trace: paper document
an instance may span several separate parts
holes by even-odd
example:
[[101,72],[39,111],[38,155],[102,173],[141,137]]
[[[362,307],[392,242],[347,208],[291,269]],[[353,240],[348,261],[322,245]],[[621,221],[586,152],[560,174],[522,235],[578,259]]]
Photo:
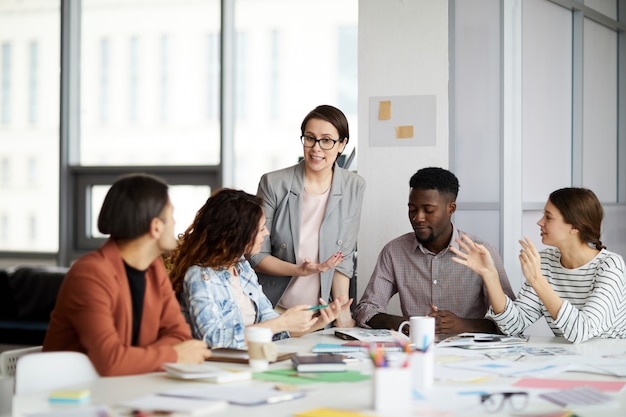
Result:
[[228,402],[220,400],[210,400],[170,397],[155,395],[148,395],[136,399],[123,402],[118,406],[134,410],[139,410],[147,412],[158,412],[159,414],[170,413],[179,413],[191,416],[202,416],[210,413],[225,410],[228,406]]
[[189,388],[159,393],[160,396],[201,399],[214,400],[223,400],[233,404],[249,406],[274,403],[291,400],[303,397],[306,394],[302,391],[281,391],[269,388],[254,387],[237,385],[238,386],[229,386],[213,385],[200,388]]
[[568,407],[586,405],[584,406],[597,405],[607,405],[611,403],[617,403],[613,396],[602,392],[592,387],[578,387],[578,388],[556,391],[540,394],[539,396],[562,407]]
[[493,334],[481,333],[463,333],[438,342],[437,347],[455,347],[469,349],[498,349],[523,345],[529,340],[526,338]]
[[356,328],[348,328],[335,330],[335,336],[336,336],[344,340],[357,340],[365,342],[388,342],[405,343],[409,341],[409,338],[405,335],[394,330],[382,329],[369,329],[354,327]]

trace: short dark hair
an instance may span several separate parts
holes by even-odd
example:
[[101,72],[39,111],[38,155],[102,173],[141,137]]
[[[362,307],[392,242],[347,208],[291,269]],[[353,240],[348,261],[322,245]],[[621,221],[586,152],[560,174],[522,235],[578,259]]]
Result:
[[101,233],[109,235],[113,240],[128,240],[136,238],[148,232],[153,219],[160,216],[169,201],[168,186],[166,182],[158,177],[146,174],[128,174],[117,179],[106,194],[98,219],[98,229]]
[[320,119],[331,123],[337,130],[339,135],[338,139],[340,143],[346,142],[347,145],[349,138],[349,128],[347,119],[343,112],[337,108],[330,105],[319,105],[308,113],[301,124],[301,134],[304,135],[305,133],[306,126],[309,120],[314,119]]
[[436,167],[427,167],[419,170],[411,177],[409,184],[411,189],[430,190],[436,190],[441,194],[450,194],[455,200],[458,195],[459,185],[457,177],[451,172],[442,168]]
[[601,241],[601,226],[604,214],[603,207],[595,194],[590,189],[571,187],[556,190],[551,193],[548,200],[558,209],[566,223],[571,225],[579,231],[580,239],[584,242],[592,244],[599,250],[605,248]]

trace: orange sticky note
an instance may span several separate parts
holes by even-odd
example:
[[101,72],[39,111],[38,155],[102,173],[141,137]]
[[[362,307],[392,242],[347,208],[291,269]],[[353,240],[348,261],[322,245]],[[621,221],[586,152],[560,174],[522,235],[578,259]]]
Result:
[[408,125],[404,126],[396,126],[395,131],[396,129],[396,138],[398,139],[402,139],[413,138],[414,134],[413,125]]
[[380,101],[379,104],[379,110],[378,119],[381,120],[389,120],[391,117],[391,101]]

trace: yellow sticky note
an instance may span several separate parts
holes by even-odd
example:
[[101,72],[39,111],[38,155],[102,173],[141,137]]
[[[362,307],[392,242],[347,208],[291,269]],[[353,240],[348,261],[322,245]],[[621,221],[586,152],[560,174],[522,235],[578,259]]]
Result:
[[327,408],[318,408],[299,412],[294,415],[296,417],[367,417],[367,415],[358,412]]
[[89,399],[90,395],[90,389],[86,389],[68,390],[62,389],[54,391],[49,394],[49,402],[58,403],[80,403],[85,402]]
[[405,126],[396,126],[395,131],[396,129],[396,138],[398,139],[402,139],[413,138],[414,134],[413,127],[413,125],[407,125]]
[[380,101],[379,104],[378,120],[387,120],[391,119],[391,101]]

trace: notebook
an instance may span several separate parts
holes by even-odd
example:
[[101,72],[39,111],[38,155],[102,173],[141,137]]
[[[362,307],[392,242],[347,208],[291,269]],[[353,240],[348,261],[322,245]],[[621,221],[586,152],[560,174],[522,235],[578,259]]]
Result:
[[[321,353],[340,354],[347,353],[368,352],[370,348],[371,342],[354,341],[342,343],[343,344],[325,343],[318,343],[313,346],[312,351],[314,353]],[[381,342],[376,345],[381,347],[381,343],[385,351],[402,351],[402,347],[395,343],[391,342]]]
[[[210,357],[205,360],[208,361],[215,361],[222,362],[239,363],[243,363],[248,364],[249,358],[248,351],[244,349],[224,348],[216,348],[211,350],[212,353]],[[276,362],[287,360],[291,358],[296,352],[279,352],[277,356]]]
[[339,355],[328,355],[296,355],[292,357],[292,362],[297,372],[343,372],[347,370],[347,366],[343,359],[343,357]]
[[237,381],[248,380],[252,378],[252,374],[248,371],[232,370],[227,370],[219,368],[208,363],[195,364],[165,363],[163,367],[167,374],[172,377],[183,379],[201,379],[208,382],[221,383],[233,382]]

